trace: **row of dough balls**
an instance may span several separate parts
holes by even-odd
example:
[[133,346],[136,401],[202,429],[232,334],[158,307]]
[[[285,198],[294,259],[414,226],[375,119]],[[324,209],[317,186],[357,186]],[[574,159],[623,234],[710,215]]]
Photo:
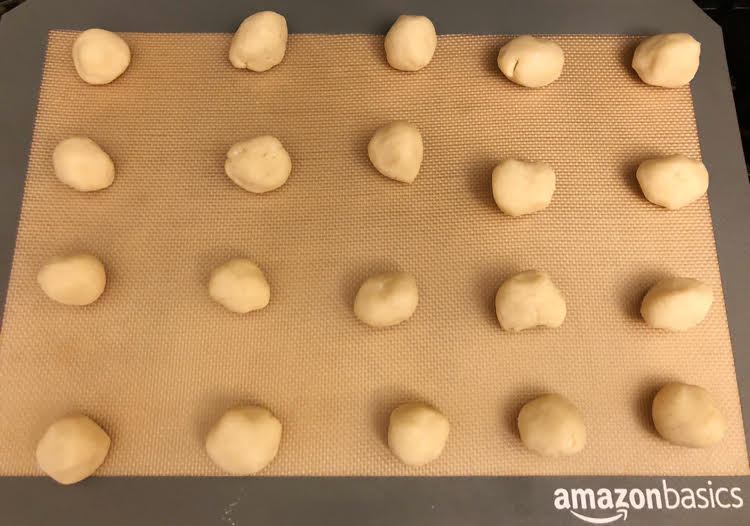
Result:
[[[216,465],[229,474],[243,476],[254,474],[265,468],[276,457],[282,434],[282,424],[268,409],[258,406],[242,406],[228,410],[215,424],[205,438],[206,453]],[[726,429],[726,421],[711,395],[702,387],[681,383],[667,383],[655,396],[652,403],[652,419],[658,433],[669,442],[677,445],[696,448],[707,447],[721,441]],[[48,475],[61,484],[73,484],[91,475],[103,462],[109,451],[110,439],[106,432],[90,418],[81,414],[72,414],[57,421],[48,428],[39,442],[36,451],[37,464]],[[525,447],[538,454],[549,457],[568,456],[580,452],[586,444],[586,429],[583,418],[575,405],[560,394],[547,394],[529,401],[521,409],[516,420],[520,438]],[[450,427],[448,419],[435,408],[421,402],[409,402],[398,407],[389,415],[388,444],[393,454],[406,465],[424,466],[440,456],[448,438]]]

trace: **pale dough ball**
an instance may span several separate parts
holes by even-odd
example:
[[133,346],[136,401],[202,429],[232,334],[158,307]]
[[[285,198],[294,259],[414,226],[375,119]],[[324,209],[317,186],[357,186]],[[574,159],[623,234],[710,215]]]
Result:
[[80,34],[73,45],[72,56],[75,68],[81,79],[90,84],[100,85],[110,83],[121,75],[130,64],[131,54],[128,44],[116,34],[102,29],[89,29]]
[[536,163],[508,159],[503,161],[496,166],[492,174],[492,190],[494,199],[498,207],[505,213],[512,216],[517,216],[532,213],[544,209],[550,204],[555,188],[555,172],[549,165],[540,162]]
[[448,437],[450,427],[447,418],[437,410],[422,403],[405,403],[391,412],[388,431],[388,444],[394,455],[407,465],[421,466],[435,459],[441,455]]
[[209,296],[232,312],[243,313],[261,309],[267,306],[270,300],[270,287],[260,268],[250,260],[241,258],[234,258],[212,270],[209,282]]
[[698,70],[701,44],[690,35],[685,33],[672,33],[655,35],[644,40],[636,47],[632,62],[632,66],[642,80],[647,84],[670,88],[680,87],[689,83],[693,78]]
[[384,44],[388,63],[395,69],[405,71],[415,71],[423,68],[431,61],[437,45],[437,36],[433,23],[425,16],[400,15],[386,35]]
[[110,186],[114,182],[115,170],[114,163],[107,153],[92,140],[85,137],[71,137],[60,142],[56,147],[53,153],[53,165],[56,176],[63,183],[77,190],[85,192],[101,190]]
[[40,270],[37,275],[37,282],[48,297],[60,303],[71,305],[87,305],[97,300],[104,290],[106,283],[106,275],[104,266],[95,256],[87,254],[76,254],[71,256],[55,257],[48,261]]
[[556,43],[546,39],[536,38],[530,35],[524,35],[513,39],[500,49],[497,60],[498,67],[509,80],[521,85],[534,88],[548,85],[558,79],[562,72],[564,61],[564,54],[562,48]]
[[586,441],[586,429],[582,418],[576,406],[564,397],[558,394],[545,394],[525,404],[520,411],[518,417],[518,428],[522,442],[529,449],[543,456],[566,456],[576,454],[584,448]]
[[682,155],[673,155],[644,161],[639,165],[636,176],[645,197],[651,202],[671,210],[675,210],[690,204],[698,199],[706,193],[709,183],[709,175],[703,162],[692,160]]
[[555,328],[561,326],[566,316],[566,303],[562,293],[554,284],[548,274],[535,270],[528,270],[513,276],[504,282],[498,289],[495,300],[496,314],[502,328],[511,331],[518,331],[538,326],[542,326]]
[[707,447],[718,442],[723,438],[726,428],[726,421],[710,394],[704,389],[698,386],[681,383],[669,383],[660,389],[654,398],[652,405],[652,418],[657,431],[662,437],[673,444],[697,448]]
[[110,447],[110,439],[106,432],[90,418],[81,414],[73,414],[62,418],[48,427],[38,444],[36,450],[36,456],[37,462],[42,471],[61,484],[74,484],[90,476],[104,462]]
[[415,277],[409,273],[396,271],[374,275],[365,281],[358,290],[354,303],[354,313],[359,320],[373,327],[385,327],[400,323],[411,317],[418,305],[418,291]]
[[225,163],[225,172],[232,181],[245,190],[256,193],[264,193],[278,188],[286,182],[291,172],[292,166],[290,157],[280,141],[275,137],[265,135],[234,144],[228,151]]
[[649,326],[672,331],[682,331],[692,328],[703,320],[710,309],[713,299],[713,295],[710,287],[695,278],[665,278],[651,287],[642,300],[640,311],[643,318]]
[[373,165],[382,175],[401,182],[412,183],[415,179],[419,172],[423,158],[423,144],[422,137],[418,129],[409,123],[402,121],[395,121],[380,128],[375,132],[368,145],[368,155]]
[[273,460],[278,451],[282,430],[282,426],[279,420],[267,409],[257,406],[245,406],[231,409],[225,413],[208,433],[205,444],[206,450],[212,461],[223,470],[234,475],[249,475],[259,472]]
[[243,21],[234,35],[229,49],[229,60],[235,68],[246,69],[258,72],[266,71],[280,63],[284,59],[288,35],[287,25],[285,17],[275,12],[269,11],[262,11],[249,16]]

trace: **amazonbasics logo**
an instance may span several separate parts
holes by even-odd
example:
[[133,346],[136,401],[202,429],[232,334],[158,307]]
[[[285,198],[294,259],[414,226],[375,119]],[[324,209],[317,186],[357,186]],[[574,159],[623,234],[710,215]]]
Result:
[[636,510],[646,510],[707,509],[712,508],[735,509],[742,508],[744,504],[740,487],[714,487],[712,481],[707,481],[705,487],[693,488],[673,488],[668,486],[666,480],[661,480],[661,486],[644,489],[638,488],[596,488],[557,488],[554,492],[554,505],[557,510],[566,510],[579,519],[592,524],[606,524],[621,520],[626,520],[629,512]]

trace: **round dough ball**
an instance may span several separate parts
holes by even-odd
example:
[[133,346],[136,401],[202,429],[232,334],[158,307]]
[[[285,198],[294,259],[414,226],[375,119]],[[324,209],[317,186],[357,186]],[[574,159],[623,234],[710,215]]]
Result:
[[701,44],[690,35],[685,33],[672,33],[655,35],[644,40],[636,47],[632,62],[632,66],[643,82],[651,85],[672,88],[684,86],[692,80],[698,70]]
[[115,170],[114,163],[108,154],[91,139],[84,137],[71,137],[60,142],[56,147],[53,153],[53,165],[56,176],[63,183],[79,191],[87,192],[100,190],[108,187],[114,182]]
[[504,282],[498,289],[495,300],[496,314],[502,328],[511,331],[518,331],[538,326],[542,326],[555,328],[561,326],[566,316],[566,303],[561,291],[554,284],[548,274],[535,270],[528,270],[513,276]]
[[405,71],[416,71],[423,68],[430,63],[437,45],[437,36],[433,23],[426,16],[401,15],[391,27],[385,37],[384,44],[388,63],[395,69]]
[[287,180],[291,172],[292,166],[290,157],[280,141],[276,137],[265,135],[234,144],[228,151],[225,163],[225,172],[232,181],[245,190],[256,193],[264,193],[281,187]]
[[38,444],[36,450],[36,458],[40,469],[59,483],[67,485],[76,483],[90,476],[104,462],[110,447],[110,439],[106,432],[90,418],[81,414],[73,414],[62,418],[48,427]]
[[278,419],[267,409],[257,406],[245,406],[231,409],[225,413],[208,433],[205,445],[207,453],[213,462],[223,470],[234,475],[249,475],[259,472],[273,460],[278,451],[282,430],[282,426]]
[[229,49],[229,60],[235,68],[252,70],[258,72],[267,71],[281,62],[284,57],[287,43],[288,31],[285,17],[275,12],[269,11],[262,11],[249,16],[243,21],[234,35]]
[[95,256],[87,254],[77,254],[73,255],[53,258],[41,268],[37,275],[37,282],[48,297],[60,303],[68,305],[87,305],[97,300],[104,290],[106,283],[106,275],[104,266]]
[[415,179],[419,172],[423,158],[423,144],[422,137],[418,129],[405,121],[395,121],[380,128],[375,132],[368,145],[368,153],[370,160],[374,166],[382,175],[401,182],[412,183]]
[[698,280],[689,278],[668,278],[660,281],[651,287],[642,300],[640,311],[643,318],[649,326],[670,331],[682,331],[692,328],[703,320],[710,309],[713,299],[711,288],[707,285]]
[[375,327],[382,327],[391,326],[402,322],[411,317],[418,305],[418,291],[415,277],[409,273],[396,271],[374,275],[365,281],[358,290],[354,303],[354,312],[357,318],[366,324]]
[[441,455],[448,437],[450,427],[447,418],[441,413],[435,409],[422,403],[405,403],[391,412],[388,431],[388,444],[394,455],[407,465],[421,466],[435,459]]
[[636,176],[645,197],[651,202],[671,210],[679,209],[694,202],[706,193],[709,183],[709,175],[703,162],[692,160],[682,155],[673,155],[644,161],[639,165]]
[[518,417],[518,428],[522,442],[529,449],[543,456],[566,456],[576,454],[584,448],[586,441],[586,429],[582,418],[576,406],[564,397],[558,394],[545,394],[525,404],[520,411]]
[[509,159],[503,161],[496,166],[492,174],[492,190],[494,199],[498,207],[505,213],[512,216],[517,216],[532,213],[544,209],[550,204],[555,188],[555,172],[550,166],[544,163],[534,163]]
[[130,66],[131,54],[128,44],[118,35],[109,31],[93,28],[82,32],[74,43],[72,50],[72,56],[75,68],[81,79],[90,84],[99,85],[108,84],[120,76]]
[[250,260],[241,258],[234,258],[212,270],[209,282],[209,296],[232,312],[241,313],[246,313],[253,310],[258,310],[267,306],[270,300],[270,287],[260,268]]
[[533,88],[545,86],[553,82],[559,78],[562,72],[564,61],[564,54],[562,48],[556,43],[546,39],[536,38],[530,35],[524,35],[513,39],[500,49],[497,60],[498,67],[509,80],[524,86]]
[[654,398],[652,405],[652,418],[657,431],[662,437],[673,444],[697,448],[707,447],[718,442],[723,438],[726,428],[726,421],[710,394],[704,389],[698,386],[681,383],[668,383],[660,389]]

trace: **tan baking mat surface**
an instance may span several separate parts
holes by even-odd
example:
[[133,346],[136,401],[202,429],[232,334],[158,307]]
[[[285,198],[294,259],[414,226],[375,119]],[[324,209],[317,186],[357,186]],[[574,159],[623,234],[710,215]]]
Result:
[[[494,58],[505,36],[441,36],[432,65],[415,75],[396,72],[385,64],[381,36],[291,35],[284,64],[263,75],[233,69],[226,58],[230,35],[125,34],[134,54],[131,68],[106,88],[85,85],[75,74],[69,55],[75,32],[51,32],[0,346],[0,473],[35,475],[34,446],[46,424],[72,409],[88,412],[110,432],[114,446],[99,474],[218,474],[201,447],[207,427],[228,407],[244,401],[268,406],[285,424],[280,453],[264,475],[521,474],[737,474],[749,472],[732,357],[707,199],[671,214],[648,204],[639,194],[633,171],[642,158],[675,152],[700,157],[689,89],[663,90],[641,84],[627,66],[635,38],[614,36],[558,36],[567,60],[562,78],[547,89],[531,90],[512,85],[498,72]],[[716,395],[730,423],[723,443],[707,451],[671,447],[656,437],[648,418],[649,400],[658,384],[673,378],[703,385]],[[590,438],[584,452],[570,459],[543,459],[522,449],[513,423],[521,403],[547,390],[565,393],[583,410]],[[567,296],[569,315],[561,329],[504,334],[493,314],[493,295],[504,277],[527,268],[547,269]],[[393,459],[384,442],[387,414],[397,403],[416,398],[436,404],[452,422],[451,436],[442,458],[421,469],[406,468]],[[668,334],[647,329],[637,316],[638,302],[651,282],[668,274],[694,276],[711,284],[716,300],[706,320],[690,333]],[[493,164],[508,156],[548,161],[558,173],[558,187],[549,210],[523,218],[504,217],[493,204],[489,181]],[[350,307],[358,284],[372,272],[397,268],[414,272],[420,285],[421,304],[411,321],[387,330],[373,330],[355,321]],[[267,132],[280,138],[293,158],[293,174],[282,189],[260,197],[240,190],[223,173],[224,154],[233,142]],[[99,255],[108,267],[108,287],[98,303],[73,309],[48,301],[34,281],[38,268],[50,256],[82,249]],[[54,179],[50,158],[56,142],[72,134],[89,135],[114,157],[119,175],[110,190],[86,195],[72,191]],[[376,174],[366,155],[366,142],[377,127],[395,118],[412,121],[424,132],[425,160],[415,185],[401,185]],[[259,262],[272,286],[271,305],[260,313],[233,315],[208,299],[206,284],[210,269],[237,254]]]

